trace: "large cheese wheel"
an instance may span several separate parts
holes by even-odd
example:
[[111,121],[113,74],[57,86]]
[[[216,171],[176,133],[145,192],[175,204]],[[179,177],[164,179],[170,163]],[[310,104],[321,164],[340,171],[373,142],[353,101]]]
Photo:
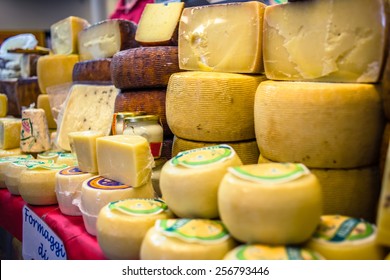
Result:
[[115,112],[132,112],[143,111],[151,115],[159,115],[163,129],[164,138],[173,136],[172,132],[168,125],[166,115],[166,88],[161,89],[147,89],[131,90],[121,91],[117,96],[115,102]]
[[72,76],[72,82],[103,82],[108,84],[112,84],[111,77],[111,68],[110,70],[111,62],[111,58],[104,58],[100,59],[90,60],[81,61],[75,64],[73,69]]
[[319,223],[322,212],[322,198],[321,187],[315,175],[311,174],[303,164],[288,164],[270,163],[266,164],[247,165],[230,168],[222,180],[218,192],[218,202],[220,217],[223,222],[233,237],[242,242],[275,245],[299,244],[309,239]]
[[[246,140],[248,141],[231,142],[227,142],[223,143],[232,147],[240,158],[243,164],[252,164],[257,163],[259,156],[259,152],[256,140]],[[217,145],[219,143],[207,142],[203,142],[186,140],[176,136],[173,139],[172,156],[176,156],[180,152],[188,150],[196,149],[209,146]]]
[[382,108],[380,95],[375,85],[365,84],[320,83],[310,82],[287,82],[267,81],[260,84],[256,94],[254,111],[256,138],[261,154],[271,160],[281,162],[293,162],[302,163],[311,168],[355,168],[375,164],[378,160],[380,143],[384,125]]
[[169,78],[172,74],[180,71],[178,64],[178,47],[174,46],[158,46],[154,47],[143,47],[130,49],[119,52],[114,55],[112,59],[111,72],[113,83],[117,88],[124,89],[166,87],[168,83]]
[[[166,113],[168,124],[174,135],[187,140],[210,142],[229,142],[255,139],[253,115],[253,109],[255,93],[259,83],[266,78],[260,75],[251,75],[192,71],[190,72],[182,72],[173,74],[170,78],[167,90],[166,99]],[[194,112],[195,116],[188,112]]]
[[[351,169],[328,169],[310,168],[310,170],[318,179],[322,188],[323,202],[323,214],[338,214],[356,217],[363,218],[371,222],[375,221],[377,209],[377,204],[379,197],[381,177],[377,165],[367,167]],[[261,155],[259,159],[259,163],[269,163],[272,162]]]
[[109,259],[118,259],[135,260],[140,259],[140,248],[147,231],[154,226],[156,220],[172,218],[172,213],[168,210],[167,206],[163,201],[155,199],[126,199],[118,201],[111,202],[104,206],[99,213],[97,220],[97,241],[105,256]]
[[383,260],[385,256],[384,248],[376,243],[376,237],[377,231],[375,225],[372,224],[362,219],[347,216],[337,215],[323,215],[318,228],[311,239],[307,242],[306,246],[311,249],[318,252],[327,259],[332,260]]
[[209,218],[211,219],[219,217],[218,206],[218,189],[221,181],[229,167],[242,165],[241,160],[233,148],[227,145],[215,145],[217,146],[206,147],[182,152],[175,156],[162,167],[160,178],[160,187],[163,199],[165,200],[174,214],[182,218]]
[[231,250],[236,246],[236,242],[229,234],[224,226],[220,221],[203,219],[170,219],[166,220],[158,220],[153,227],[149,229],[142,243],[140,256],[142,260],[221,260],[227,252]]
[[11,156],[0,157],[0,188],[6,188],[5,182],[5,178],[6,166],[11,162],[23,161],[25,159],[31,159],[33,158],[32,155],[9,155]]
[[5,149],[0,149],[0,158],[5,157],[19,155],[23,154],[20,148],[13,148],[15,149],[11,149],[3,150]]

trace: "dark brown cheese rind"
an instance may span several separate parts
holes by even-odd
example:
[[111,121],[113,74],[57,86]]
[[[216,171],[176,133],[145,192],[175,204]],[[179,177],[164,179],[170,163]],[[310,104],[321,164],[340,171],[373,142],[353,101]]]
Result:
[[73,69],[72,78],[73,82],[87,82],[96,81],[101,82],[112,83],[111,78],[111,72],[110,68],[111,62],[111,58],[106,58],[102,59],[90,60],[83,61],[76,63]]

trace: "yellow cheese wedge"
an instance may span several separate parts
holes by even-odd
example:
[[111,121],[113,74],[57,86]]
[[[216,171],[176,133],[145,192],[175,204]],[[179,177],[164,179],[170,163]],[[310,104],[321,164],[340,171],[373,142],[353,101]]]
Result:
[[14,149],[20,147],[20,140],[21,122],[22,124],[21,119],[17,118],[0,118],[0,149]]
[[45,112],[47,122],[49,130],[50,129],[55,129],[57,128],[57,124],[53,117],[52,112],[52,111],[49,100],[49,95],[47,94],[40,94],[37,99],[37,108],[40,108],[44,110]]
[[8,98],[6,94],[2,93],[0,93],[0,116],[1,118],[7,116],[8,110]]

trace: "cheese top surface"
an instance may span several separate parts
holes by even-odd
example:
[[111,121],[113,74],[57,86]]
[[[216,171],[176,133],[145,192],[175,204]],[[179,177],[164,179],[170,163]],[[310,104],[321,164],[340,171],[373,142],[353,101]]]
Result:
[[132,187],[116,181],[106,178],[102,176],[96,176],[86,181],[86,186],[87,186],[94,189],[105,190],[115,190],[132,188]]
[[168,208],[167,204],[163,201],[158,199],[139,199],[133,198],[135,199],[128,199],[109,203],[108,206],[113,215],[121,215],[138,217],[151,216],[159,214],[167,210]]
[[71,166],[66,168],[65,168],[58,172],[60,173],[57,174],[64,176],[74,176],[86,174],[91,174],[88,172],[84,172],[80,170],[77,166]]

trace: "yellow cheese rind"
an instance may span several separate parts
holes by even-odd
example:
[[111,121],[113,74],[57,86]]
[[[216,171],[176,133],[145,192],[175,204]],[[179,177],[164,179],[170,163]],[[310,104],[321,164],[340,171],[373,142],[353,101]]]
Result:
[[250,2],[221,4],[185,8],[182,13],[179,25],[179,68],[185,70],[193,70],[240,73],[260,73],[263,71],[262,54],[262,39],[263,17],[265,4],[255,1]]
[[0,93],[0,116],[1,118],[6,116],[8,112],[8,98],[6,94],[2,93]]
[[0,121],[0,149],[6,149],[4,150],[13,149],[20,147],[20,139],[21,123],[21,119],[17,118],[1,118]]
[[254,109],[254,118],[256,137],[260,153],[272,161],[302,163],[311,168],[356,168],[376,164],[379,156],[379,148],[384,124],[380,93],[375,85],[367,84],[352,84],[330,83],[265,81],[260,84],[256,93]]

